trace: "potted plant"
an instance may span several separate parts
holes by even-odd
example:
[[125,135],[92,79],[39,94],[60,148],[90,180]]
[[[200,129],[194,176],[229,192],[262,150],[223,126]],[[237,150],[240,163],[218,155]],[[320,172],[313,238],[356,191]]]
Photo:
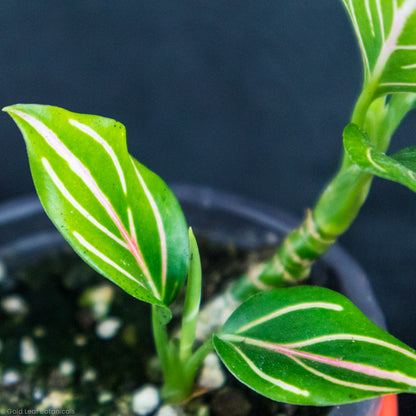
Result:
[[[414,390],[414,352],[367,320],[351,303],[335,292],[315,287],[274,288],[296,284],[309,276],[312,265],[350,225],[364,202],[374,175],[399,182],[415,190],[414,148],[408,148],[392,156],[385,155],[393,132],[415,102],[415,34],[416,3],[408,0],[400,4],[383,2],[345,2],[358,37],[363,56],[365,80],[351,119],[344,131],[345,156],[341,167],[301,226],[288,234],[272,258],[252,269],[228,289],[224,297],[231,298],[233,305],[241,303],[221,329],[195,351],[194,345],[201,290],[201,277],[198,247],[191,231],[188,237],[182,213],[173,195],[162,181],[127,153],[123,126],[109,119],[72,113],[53,107],[30,105],[16,105],[5,109],[16,121],[27,142],[32,172],[39,196],[49,216],[68,241],[86,262],[135,297],[152,304],[153,334],[164,377],[163,395],[167,401],[181,402],[191,395],[194,378],[203,360],[214,348],[223,362],[238,379],[260,393],[272,399],[302,405],[330,405],[352,402],[385,394]],[[181,329],[170,342],[166,327],[172,313],[170,306],[184,284],[187,274],[188,278]]]
[[[140,394],[140,385],[150,382],[158,386],[161,381],[154,365],[149,323],[149,312],[147,306],[112,286],[103,284],[101,277],[74,255],[44,213],[40,203],[33,197],[9,203],[0,209],[0,257],[8,275],[0,283],[0,314],[3,324],[0,328],[0,338],[3,344],[1,358],[3,374],[10,384],[6,386],[0,385],[0,410],[19,409],[23,407],[43,409],[52,402],[58,409],[71,410],[76,409],[77,413],[130,414],[136,394]],[[187,186],[177,186],[173,189],[178,196],[187,219],[197,232],[204,269],[204,295],[216,293],[218,288],[227,287],[226,278],[238,276],[250,265],[270,255],[281,237],[296,225],[296,221],[277,211],[239,198],[215,191]],[[191,401],[192,407],[211,405],[213,415],[235,412],[235,400],[239,405],[239,414],[255,415],[260,411],[266,414],[282,413],[307,415],[328,412],[333,416],[356,416],[378,411],[381,405],[379,399],[328,408],[296,407],[273,402],[233,382],[233,377],[223,369],[204,365],[204,377],[198,376],[197,385],[210,379],[210,385],[219,387]],[[374,323],[384,326],[383,318],[362,270],[354,261],[339,248],[334,247],[314,269],[312,279],[313,284],[326,285],[347,295]],[[209,324],[214,324],[224,305],[220,297],[203,306],[197,336],[199,345]],[[37,351],[28,362],[19,351],[24,338],[29,338]],[[5,314],[2,307],[5,301],[16,305],[14,313]],[[9,376],[20,377],[20,382],[13,384]],[[225,376],[228,383],[219,388]],[[9,404],[18,397],[20,404]],[[102,330],[108,327],[105,340]],[[145,382],[143,374],[149,376]]]

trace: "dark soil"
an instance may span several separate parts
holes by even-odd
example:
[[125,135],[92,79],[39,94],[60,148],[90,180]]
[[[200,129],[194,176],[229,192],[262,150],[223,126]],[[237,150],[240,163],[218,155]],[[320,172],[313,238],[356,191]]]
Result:
[[[150,333],[150,309],[148,305],[136,300],[98,275],[66,247],[62,253],[39,261],[9,276],[0,283],[0,371],[4,383],[0,385],[0,414],[10,414],[10,409],[21,410],[43,410],[49,408],[74,410],[76,415],[133,415],[131,408],[132,391],[147,383],[160,384],[160,372],[154,356],[152,339]],[[185,408],[185,415],[198,415],[202,406],[209,406],[211,416],[310,416],[327,414],[331,409],[285,405],[265,399],[237,382],[231,375],[227,375],[227,382],[224,387],[193,399]],[[211,245],[202,242],[200,247],[203,260],[204,278],[204,294],[205,300],[224,287],[231,278],[241,275],[249,264],[264,259],[272,253],[273,248],[266,248],[250,254],[232,246]],[[111,339],[101,339],[97,334],[97,324],[109,317],[116,317],[122,325]],[[38,353],[38,360],[33,363],[22,363],[21,341],[28,338],[34,342]],[[7,297],[19,295],[25,301],[25,307],[18,313],[7,313],[2,306]],[[96,310],[98,304],[87,300],[92,288],[96,294],[103,293],[113,298],[107,302],[108,310]],[[333,272],[323,264],[318,264],[314,271],[312,280],[322,285]],[[5,375],[12,370],[17,374],[20,380],[4,386]],[[57,408],[47,402],[62,400]]]

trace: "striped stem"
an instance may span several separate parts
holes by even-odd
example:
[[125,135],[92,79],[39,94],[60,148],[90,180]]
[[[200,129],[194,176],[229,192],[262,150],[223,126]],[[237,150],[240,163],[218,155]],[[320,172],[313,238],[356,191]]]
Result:
[[318,226],[311,213],[308,209],[306,218],[299,228],[291,232],[287,237],[277,252],[267,264],[261,275],[260,279],[264,284],[272,286],[283,284],[295,284],[309,276],[311,266],[314,260],[326,251],[336,240],[336,236],[326,235]]
[[[275,287],[294,284],[308,277],[313,262],[328,250],[338,237],[348,229],[356,217],[368,194],[374,176],[365,172],[355,164],[345,155],[340,169],[334,178],[325,189],[313,211],[307,211],[306,217],[302,224],[288,235],[271,260],[267,263],[258,280],[261,284]],[[358,101],[352,117],[352,122],[361,126],[369,133],[372,146],[379,151],[385,152],[389,146],[391,138],[401,121],[414,105],[415,97],[411,94],[403,94],[392,98],[386,105],[385,98],[370,101],[375,89],[370,85],[363,93]]]
[[295,284],[308,277],[313,263],[316,259],[326,252],[342,233],[347,230],[357,215],[368,194],[372,179],[372,175],[365,173],[346,159],[339,172],[324,192],[313,211],[308,211],[305,219],[302,224],[288,235],[274,256],[267,264],[260,276],[260,282],[272,286],[278,286]]
[[[287,236],[276,253],[268,263],[254,266],[243,276],[232,283],[226,291],[207,303],[201,311],[200,316],[201,325],[198,325],[197,337],[201,340],[206,340],[210,333],[220,327],[239,304],[258,292],[276,287],[294,284],[307,277],[315,259],[324,253],[353,222],[365,200],[372,181],[372,175],[364,172],[345,155],[341,168],[326,188],[313,211],[308,211],[304,222]],[[368,134],[374,149],[384,153],[388,148],[391,138],[401,121],[414,105],[416,98],[415,94],[397,94],[386,103],[385,98],[376,99],[369,104],[371,96],[367,90],[358,101],[352,120],[356,124],[364,124],[364,129]],[[212,311],[219,304],[224,312],[218,320],[212,318]]]

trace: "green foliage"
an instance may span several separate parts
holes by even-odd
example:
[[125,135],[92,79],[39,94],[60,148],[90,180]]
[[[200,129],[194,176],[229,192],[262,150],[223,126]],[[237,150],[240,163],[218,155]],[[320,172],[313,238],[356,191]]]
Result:
[[324,288],[303,286],[289,289],[277,289],[256,295],[241,305],[228,320],[219,334],[214,337],[214,346],[227,368],[242,382],[263,395],[275,400],[297,404],[328,405],[358,401],[383,394],[416,391],[416,352],[375,325],[358,310],[349,300],[337,293]]
[[388,156],[372,147],[367,134],[354,124],[349,124],[344,130],[344,148],[351,161],[360,167],[363,171],[401,184],[416,192],[416,147],[411,147],[403,150],[392,156]]
[[412,0],[342,0],[350,16],[362,54],[364,69],[365,85],[376,83],[376,96],[394,92],[416,92],[416,2]]
[[201,299],[202,274],[201,263],[197,242],[191,228],[189,229],[190,251],[190,259],[186,295],[184,305],[184,309],[182,317],[182,334],[180,342],[180,357],[182,360],[186,360],[192,355],[192,349],[195,338],[199,310]]
[[[81,257],[96,270],[135,297],[152,304],[153,335],[164,378],[163,394],[166,400],[181,402],[190,396],[195,375],[207,354],[215,348],[226,366],[240,381],[271,399],[298,404],[328,405],[352,402],[390,393],[416,392],[416,355],[414,351],[370,322],[354,305],[341,295],[326,289],[306,286],[262,292],[245,301],[228,320],[221,331],[194,352],[194,343],[201,296],[201,267],[197,243],[190,229],[189,234],[181,208],[170,190],[160,178],[128,154],[124,125],[108,118],[74,113],[55,107],[36,105],[16,105],[5,108],[21,130],[26,142],[34,183],[45,210],[58,229]],[[391,156],[386,156],[392,135],[416,100],[416,0],[343,0],[358,38],[364,65],[364,84],[353,113],[351,123],[344,130],[345,155],[341,168],[300,227],[290,233],[268,264],[244,282],[244,294],[256,292],[268,285],[292,284],[307,276],[314,260],[335,242],[338,236],[350,226],[367,196],[374,175],[398,182],[416,191],[416,147],[411,147]],[[188,272],[188,280],[179,342],[170,338],[167,325],[171,315],[169,307],[183,286]],[[234,302],[246,300],[235,296]]]
[[26,141],[32,174],[38,194],[47,213],[58,229],[81,257],[96,270],[135,297],[150,303],[165,306],[170,304],[182,286],[187,274],[189,251],[187,227],[181,210],[173,194],[162,180],[128,154],[124,126],[114,120],[96,116],[73,113],[56,107],[37,105],[15,105],[5,109],[18,125]]

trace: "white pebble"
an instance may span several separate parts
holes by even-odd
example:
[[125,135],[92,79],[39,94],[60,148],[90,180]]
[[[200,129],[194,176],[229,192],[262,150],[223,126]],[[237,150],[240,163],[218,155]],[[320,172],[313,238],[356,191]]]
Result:
[[74,361],[70,359],[65,359],[61,361],[59,365],[59,370],[62,376],[69,376],[73,374],[75,371],[76,367]]
[[196,332],[196,338],[200,340],[205,340],[219,327],[224,324],[233,311],[239,306],[239,302],[231,296],[224,293],[212,299],[211,299],[201,311],[199,315]]
[[36,326],[33,331],[33,335],[38,338],[43,338],[46,334],[46,329],[42,326]]
[[97,373],[95,369],[88,369],[83,373],[82,380],[85,382],[92,382],[96,380],[97,378]]
[[108,318],[103,320],[97,324],[96,331],[97,336],[102,339],[110,339],[114,337],[117,333],[121,326],[121,322],[119,318],[114,317],[110,317]]
[[[196,416],[210,416],[210,411],[208,406],[204,405],[200,405],[197,410]],[[279,416],[278,414],[277,416]]]
[[74,344],[77,346],[82,347],[86,345],[88,341],[87,342],[87,338],[83,335],[81,334],[79,334],[75,336],[74,340]]
[[157,388],[151,385],[147,385],[137,390],[133,393],[132,402],[132,409],[134,413],[138,415],[143,416],[147,415],[153,412],[158,406],[160,402],[159,393]]
[[25,301],[21,296],[17,295],[11,295],[6,297],[2,300],[1,305],[4,311],[9,314],[13,315],[14,314],[24,314],[29,310]]
[[101,391],[98,396],[98,403],[103,404],[111,402],[113,399],[113,395],[110,391],[104,390],[105,391]]
[[7,370],[3,375],[3,384],[4,386],[8,386],[13,385],[19,382],[20,382],[21,378],[20,374],[15,370]]
[[98,302],[93,304],[92,310],[94,318],[97,319],[104,317],[105,317],[108,312],[109,309],[108,305],[102,302]]
[[32,364],[37,362],[39,354],[38,355],[38,350],[32,338],[28,337],[23,337],[20,343],[20,357],[21,361],[25,364]]
[[221,367],[218,357],[213,352],[205,358],[203,367],[198,382],[198,384],[202,387],[210,389],[215,389],[220,387],[226,382],[226,377]]
[[39,410],[50,410],[52,409],[57,410],[61,409],[64,404],[68,402],[72,399],[72,395],[70,393],[66,393],[57,391],[52,391],[48,396],[44,397],[39,407]]
[[104,318],[108,313],[112,302],[114,297],[114,287],[110,285],[106,284],[101,284],[101,285],[87,289],[83,294],[80,300],[81,305],[90,307],[92,311],[93,315],[95,319]]
[[44,396],[44,392],[42,388],[38,387],[36,387],[33,391],[33,399],[36,401],[40,401]]
[[165,405],[161,407],[160,408],[156,414],[156,416],[181,416],[184,414],[183,413],[180,408],[175,407],[170,405]]
[[204,363],[205,367],[214,368],[218,368],[220,367],[220,363],[218,358],[216,354],[212,353],[209,353],[204,360]]

